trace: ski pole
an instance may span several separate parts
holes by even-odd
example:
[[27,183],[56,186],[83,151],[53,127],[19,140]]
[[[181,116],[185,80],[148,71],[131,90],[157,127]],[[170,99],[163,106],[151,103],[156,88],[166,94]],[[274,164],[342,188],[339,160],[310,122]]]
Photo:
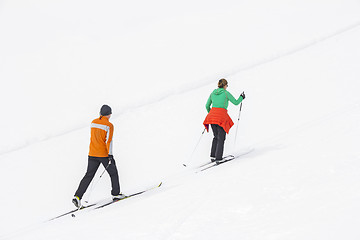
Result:
[[242,103],[241,101],[239,113],[238,117],[237,126],[235,137],[234,146],[236,145],[237,136],[239,124],[240,116],[242,107]]
[[90,188],[88,196],[88,200],[84,201],[87,203],[89,202],[91,194],[93,190],[100,180],[105,172],[111,164],[111,161],[109,161],[108,165],[106,167],[103,171],[102,173],[95,184],[94,185],[92,180],[92,183],[91,188]]
[[100,179],[108,168],[111,164],[111,163],[110,159],[109,162],[107,166],[102,173],[99,178]]
[[[205,127],[195,147],[190,157],[190,161],[192,159],[193,155],[197,148],[199,144],[206,129]],[[187,167],[187,164],[183,163],[183,166],[186,167]]]

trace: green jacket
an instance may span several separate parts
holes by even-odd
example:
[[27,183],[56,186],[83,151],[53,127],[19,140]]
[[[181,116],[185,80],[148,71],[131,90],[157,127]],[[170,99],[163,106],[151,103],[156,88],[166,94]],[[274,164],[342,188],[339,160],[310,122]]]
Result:
[[207,101],[206,105],[206,109],[209,113],[211,108],[210,107],[212,103],[212,107],[218,108],[222,108],[227,109],[229,101],[233,103],[235,105],[237,105],[241,103],[243,99],[242,96],[238,96],[240,97],[236,100],[231,93],[226,90],[222,88],[217,88],[219,89],[215,89],[210,95]]

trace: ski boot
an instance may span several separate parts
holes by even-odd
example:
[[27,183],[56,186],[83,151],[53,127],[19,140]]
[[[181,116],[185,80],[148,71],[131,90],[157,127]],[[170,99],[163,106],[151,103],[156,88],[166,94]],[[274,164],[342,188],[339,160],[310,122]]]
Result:
[[73,200],[72,198],[72,202],[79,210],[82,206],[81,205],[81,200],[78,196],[74,196]]
[[126,195],[125,195],[121,193],[119,195],[113,196],[112,197],[113,201],[118,201],[122,199],[126,198]]

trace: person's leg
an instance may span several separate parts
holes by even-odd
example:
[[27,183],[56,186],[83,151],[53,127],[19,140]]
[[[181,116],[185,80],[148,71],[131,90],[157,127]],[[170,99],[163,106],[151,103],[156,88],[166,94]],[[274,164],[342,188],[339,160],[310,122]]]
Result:
[[119,178],[117,168],[115,162],[115,160],[114,159],[108,167],[109,160],[107,159],[109,158],[102,158],[102,163],[105,168],[107,167],[107,171],[110,176],[111,180],[112,190],[111,192],[112,196],[116,196],[120,194],[120,189]]
[[217,144],[215,156],[216,158],[216,160],[222,160],[223,156],[224,144],[226,137],[226,133],[224,129],[222,127],[218,126]]
[[87,171],[85,175],[81,181],[77,190],[75,194],[75,196],[79,197],[79,199],[82,199],[83,196],[92,180],[100,164],[100,162],[95,159],[97,158],[93,158],[89,156],[88,160],[88,164]]
[[211,124],[211,126],[214,136],[212,143],[211,152],[210,156],[211,158],[215,158],[216,156],[216,152],[218,140],[218,125],[214,124]]

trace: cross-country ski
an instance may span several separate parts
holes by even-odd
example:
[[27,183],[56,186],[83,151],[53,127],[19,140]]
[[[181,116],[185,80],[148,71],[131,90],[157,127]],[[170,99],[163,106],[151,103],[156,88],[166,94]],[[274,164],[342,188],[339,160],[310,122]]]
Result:
[[246,155],[251,153],[255,149],[251,149],[249,150],[244,152],[236,155],[235,156],[231,155],[224,157],[223,160],[219,161],[216,161],[210,164],[203,165],[199,167],[200,171],[204,171],[208,169],[212,168],[227,162],[235,160],[241,158]]
[[160,184],[156,186],[149,189],[138,192],[128,195],[121,199],[116,199],[110,202],[96,206],[95,209],[97,209],[102,208],[115,203],[120,201],[125,200],[132,197],[139,195],[154,189],[158,188],[162,185],[162,181]]
[[151,190],[153,190],[160,187],[162,185],[162,181],[161,183],[151,188],[134,193],[126,196],[120,199],[106,200],[101,201],[97,203],[90,204],[85,206],[81,206],[81,207],[70,211],[55,217],[48,220],[50,221],[66,216],[72,214],[73,217],[78,211],[82,211],[85,209],[89,210],[90,209],[97,209],[102,208],[117,202],[123,200],[142,194]]
[[62,214],[58,216],[52,218],[47,221],[50,221],[61,218],[62,217],[72,214],[76,214],[75,213],[82,210],[91,208],[97,205],[96,203],[92,203],[94,204],[85,205],[87,206],[82,206],[79,208],[77,208],[68,212]]

